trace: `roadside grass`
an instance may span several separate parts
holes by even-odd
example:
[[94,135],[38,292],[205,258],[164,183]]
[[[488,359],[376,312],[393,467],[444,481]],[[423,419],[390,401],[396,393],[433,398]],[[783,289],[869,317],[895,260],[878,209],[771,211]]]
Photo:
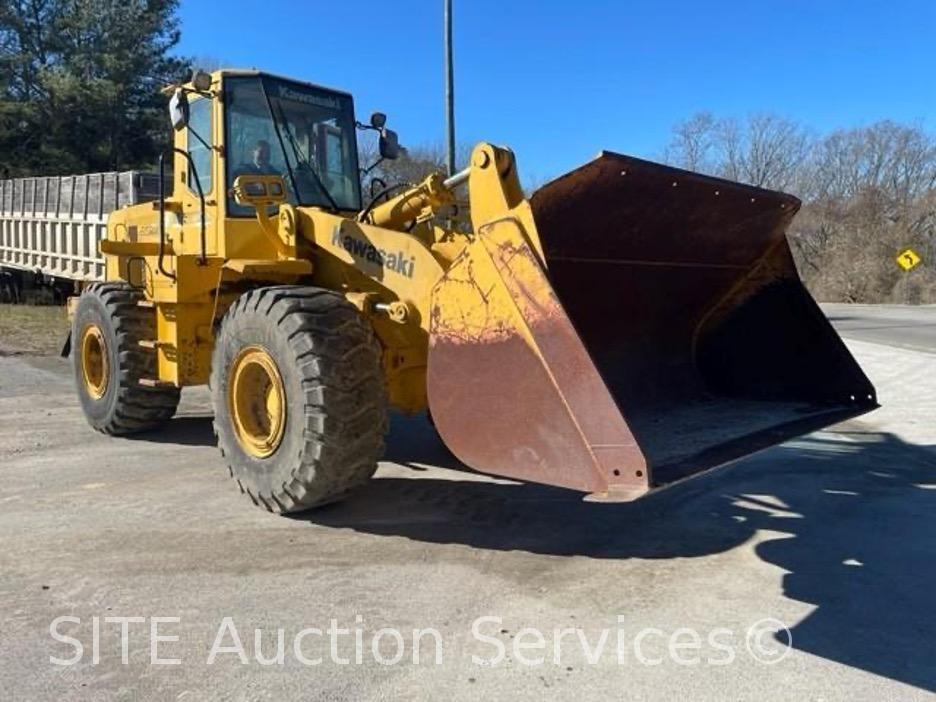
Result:
[[68,331],[68,320],[65,306],[52,305],[0,304],[0,356],[25,354],[34,355],[54,355],[60,352]]

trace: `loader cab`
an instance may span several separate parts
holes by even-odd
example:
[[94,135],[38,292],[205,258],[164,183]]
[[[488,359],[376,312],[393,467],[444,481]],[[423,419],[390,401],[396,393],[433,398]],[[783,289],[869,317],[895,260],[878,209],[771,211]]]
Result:
[[[340,211],[358,211],[361,207],[354,114],[351,95],[262,74],[225,76],[223,85],[226,185],[229,192],[236,177],[245,174],[281,175],[286,183],[289,202],[293,205],[319,207]],[[228,196],[227,217],[253,217],[252,208],[240,207]]]
[[197,205],[196,177],[206,197],[209,213],[208,254],[229,258],[267,258],[263,237],[255,237],[256,221],[253,207],[236,204],[232,192],[234,180],[241,174],[280,175],[286,187],[287,201],[294,206],[316,207],[335,212],[352,213],[362,209],[353,98],[347,93],[254,71],[224,70],[211,74],[210,88],[198,90],[192,83],[185,87],[187,99],[183,109],[170,108],[175,122],[177,113],[182,123],[176,125],[175,147],[188,153],[192,161],[179,154],[176,160],[175,192],[190,209]]

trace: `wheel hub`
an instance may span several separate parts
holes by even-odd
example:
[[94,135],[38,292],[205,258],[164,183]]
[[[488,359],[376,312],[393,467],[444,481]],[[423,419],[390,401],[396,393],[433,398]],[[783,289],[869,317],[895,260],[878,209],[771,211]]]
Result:
[[250,346],[243,349],[234,360],[231,366],[228,394],[228,406],[237,439],[244,452],[255,458],[266,458],[274,454],[281,442],[285,428],[286,412],[285,392],[281,375],[275,362],[266,350],[258,346]]
[[80,351],[82,378],[84,386],[88,394],[96,400],[100,400],[106,393],[109,379],[109,365],[106,342],[102,331],[96,324],[89,324],[82,331],[80,342]]

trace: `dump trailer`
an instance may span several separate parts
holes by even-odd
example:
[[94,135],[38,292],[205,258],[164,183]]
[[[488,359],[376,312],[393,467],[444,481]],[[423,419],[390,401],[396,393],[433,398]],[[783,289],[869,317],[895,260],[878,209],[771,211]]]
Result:
[[[295,512],[339,499],[372,477],[382,450],[389,408],[411,413],[430,411],[439,435],[457,458],[479,472],[573,489],[596,501],[629,501],[665,485],[877,407],[874,389],[800,282],[784,234],[800,204],[794,197],[607,152],[525,198],[512,151],[486,142],[475,146],[467,169],[448,177],[438,174],[362,202],[356,131],[377,129],[383,159],[397,156],[396,137],[378,112],[367,125],[356,122],[350,94],[255,71],[221,70],[170,88],[172,194],[112,212],[100,249],[106,260],[106,280],[89,285],[73,305],[72,352],[78,395],[92,427],[112,435],[152,430],[174,415],[182,386],[210,385],[218,444],[230,475],[255,504],[275,512]],[[453,206],[467,196],[471,221],[460,223]]]
[[107,218],[115,209],[156,199],[158,195],[157,174],[138,171],[123,171],[64,176],[48,176],[0,180],[0,302],[19,302],[29,298],[30,291],[50,289],[54,297],[64,299],[86,283],[105,280],[105,260],[98,248],[99,241],[105,237]]

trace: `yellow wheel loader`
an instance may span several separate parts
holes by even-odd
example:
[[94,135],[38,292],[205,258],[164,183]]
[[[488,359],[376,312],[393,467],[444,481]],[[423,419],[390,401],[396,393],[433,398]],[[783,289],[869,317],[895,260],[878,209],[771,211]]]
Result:
[[[378,112],[368,126],[356,122],[350,94],[254,71],[221,70],[173,88],[170,106],[174,137],[171,195],[113,212],[101,250],[106,256],[107,281],[89,286],[73,306],[73,359],[81,404],[92,427],[115,435],[151,429],[173,416],[182,386],[210,384],[218,443],[232,477],[255,504],[276,512],[293,512],[339,499],[372,476],[383,447],[389,407],[411,414],[430,410],[439,435],[461,462],[478,471],[582,491],[590,500],[625,501],[779,442],[875,408],[875,391],[799,281],[784,234],[799,205],[796,198],[608,152],[524,198],[513,153],[485,142],[474,148],[467,169],[446,179],[442,174],[362,202],[356,129],[378,129],[382,157],[396,156],[396,137]],[[470,222],[459,224],[459,200],[467,199]]]

